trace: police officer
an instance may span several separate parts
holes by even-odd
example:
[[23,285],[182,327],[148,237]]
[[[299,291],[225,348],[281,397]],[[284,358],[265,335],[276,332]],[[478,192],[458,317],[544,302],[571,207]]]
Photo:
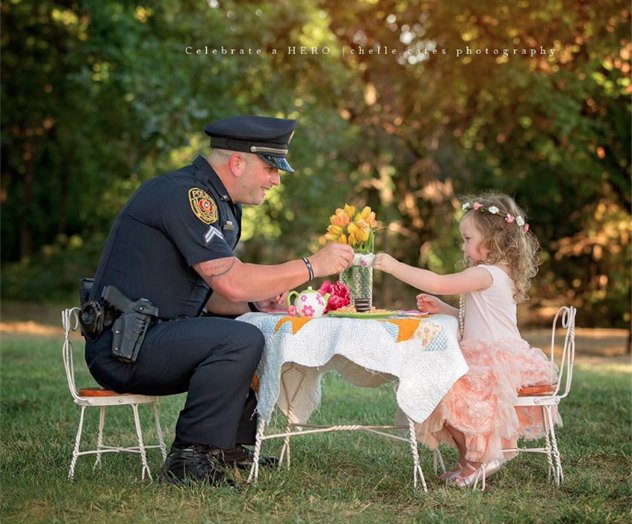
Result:
[[218,484],[224,477],[222,465],[250,466],[253,453],[242,445],[255,443],[256,420],[252,415],[255,402],[249,387],[264,347],[263,333],[250,324],[211,315],[236,315],[279,308],[289,290],[313,278],[339,273],[351,265],[354,253],[348,245],[330,244],[311,256],[277,265],[258,265],[241,262],[233,253],[240,236],[242,204],[261,205],[268,190],[280,184],[279,171],[294,172],[286,158],[296,121],[256,116],[240,116],[209,123],[204,130],[211,138],[212,154],[195,158],[193,164],[146,181],[129,200],[113,223],[99,265],[89,299],[99,301],[104,286],[114,286],[132,300],[147,299],[159,310],[159,319],[150,325],[135,362],[124,362],[112,354],[112,330],[107,328],[95,342],[86,342],[86,359],[91,373],[100,385],[115,391],[152,395],[170,395],[189,391],[177,423],[175,440],[160,475],[167,481],[202,480]]

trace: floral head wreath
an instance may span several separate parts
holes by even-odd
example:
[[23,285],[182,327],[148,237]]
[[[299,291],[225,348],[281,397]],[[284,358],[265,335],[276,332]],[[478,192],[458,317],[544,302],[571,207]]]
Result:
[[526,222],[522,216],[513,216],[509,213],[505,214],[500,212],[499,208],[495,206],[485,206],[478,202],[470,203],[472,202],[467,202],[462,205],[463,212],[471,209],[479,211],[483,213],[488,212],[493,215],[497,215],[504,218],[507,223],[515,223],[522,229],[523,233],[528,233],[530,225]]

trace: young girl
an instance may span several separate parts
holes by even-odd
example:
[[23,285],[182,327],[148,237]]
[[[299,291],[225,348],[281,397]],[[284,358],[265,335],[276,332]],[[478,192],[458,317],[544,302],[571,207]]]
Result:
[[415,426],[418,439],[435,450],[441,441],[459,450],[459,467],[441,476],[443,480],[451,480],[461,487],[472,485],[481,473],[488,477],[516,454],[504,453],[503,449],[515,448],[519,437],[534,439],[544,435],[542,416],[539,408],[514,408],[517,392],[523,387],[539,384],[550,384],[555,380],[557,369],[539,349],[532,348],[523,340],[517,327],[516,304],[525,301],[531,278],[537,273],[537,239],[530,231],[523,212],[508,195],[486,193],[477,197],[465,200],[462,207],[465,213],[459,225],[467,268],[460,273],[441,275],[401,263],[387,254],[377,254],[373,266],[423,291],[437,295],[466,294],[459,311],[433,296],[424,294],[416,296],[419,310],[460,317],[462,352],[469,366],[469,372],[458,380],[427,420]]

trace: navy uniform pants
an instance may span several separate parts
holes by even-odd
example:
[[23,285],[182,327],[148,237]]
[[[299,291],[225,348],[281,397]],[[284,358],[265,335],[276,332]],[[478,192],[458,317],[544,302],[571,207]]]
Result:
[[183,442],[209,445],[228,449],[236,444],[251,444],[255,443],[256,419],[253,414],[256,403],[250,384],[261,357],[264,345],[264,336],[256,327],[240,321],[213,317],[199,317],[163,322],[149,329],[135,363],[124,363],[111,355],[112,332],[107,330],[96,343],[86,343],[86,360],[91,373],[99,384],[120,393],[134,393],[148,395],[172,395],[189,391],[184,408],[180,413],[176,428],[176,439]]

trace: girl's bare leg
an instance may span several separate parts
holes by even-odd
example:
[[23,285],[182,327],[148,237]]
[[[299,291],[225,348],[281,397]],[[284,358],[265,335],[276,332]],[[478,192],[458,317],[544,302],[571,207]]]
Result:
[[459,461],[460,469],[462,472],[462,476],[466,476],[474,472],[480,465],[480,463],[467,461],[465,457],[467,452],[465,437],[462,432],[446,424],[446,429],[452,436],[459,452]]

